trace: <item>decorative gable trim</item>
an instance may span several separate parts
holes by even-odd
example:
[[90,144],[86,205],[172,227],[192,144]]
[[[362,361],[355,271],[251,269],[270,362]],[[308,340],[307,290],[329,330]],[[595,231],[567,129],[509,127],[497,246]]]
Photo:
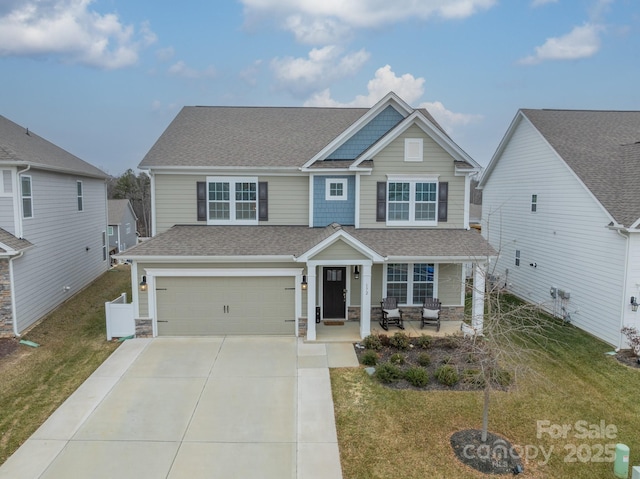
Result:
[[454,161],[463,162],[467,163],[473,167],[469,172],[479,171],[482,167],[430,121],[419,110],[415,110],[412,114],[407,117],[394,128],[390,131],[379,141],[366,151],[354,162],[350,168],[355,168],[363,162],[371,159],[407,130],[410,126],[415,125],[422,129],[426,134],[448,153],[452,156]]
[[394,92],[390,92],[361,117],[325,147],[304,164],[300,169],[304,171],[316,162],[324,160],[326,158],[343,144],[372,119],[390,105],[396,109],[400,113],[404,116],[410,115],[414,110],[398,96]]
[[343,230],[339,229],[334,233],[320,242],[295,259],[299,262],[306,262],[310,260],[319,253],[339,240],[342,240],[356,251],[370,259],[374,262],[383,262],[385,258],[370,248],[359,241]]

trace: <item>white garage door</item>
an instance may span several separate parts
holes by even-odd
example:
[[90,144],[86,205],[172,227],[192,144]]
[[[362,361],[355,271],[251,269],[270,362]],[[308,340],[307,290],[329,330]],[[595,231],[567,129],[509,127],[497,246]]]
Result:
[[158,277],[156,281],[158,335],[192,336],[203,335],[240,335],[244,334],[267,335],[295,335],[295,324],[294,277]]

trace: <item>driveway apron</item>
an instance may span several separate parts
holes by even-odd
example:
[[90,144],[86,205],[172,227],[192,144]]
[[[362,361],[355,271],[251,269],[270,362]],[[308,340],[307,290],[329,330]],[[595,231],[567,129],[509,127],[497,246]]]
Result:
[[78,477],[131,479],[152,478],[210,478],[337,479],[342,477],[340,465],[328,369],[327,347],[323,344],[305,344],[300,339],[285,337],[138,338],[126,341],[0,468],[0,478],[23,479],[44,479]]

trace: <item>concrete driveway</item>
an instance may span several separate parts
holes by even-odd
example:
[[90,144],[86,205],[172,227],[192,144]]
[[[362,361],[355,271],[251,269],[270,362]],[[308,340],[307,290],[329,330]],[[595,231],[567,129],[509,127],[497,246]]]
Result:
[[33,435],[0,469],[0,478],[22,479],[79,477],[132,479],[151,478],[260,478],[329,479],[342,478],[328,371],[328,366],[355,366],[357,362],[351,344],[306,344],[297,338],[280,337],[139,338],[126,341]]

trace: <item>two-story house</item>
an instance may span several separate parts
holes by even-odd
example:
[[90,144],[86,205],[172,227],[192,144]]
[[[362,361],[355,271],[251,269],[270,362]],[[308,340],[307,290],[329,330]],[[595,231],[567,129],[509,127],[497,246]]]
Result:
[[640,191],[637,186],[640,178],[640,111],[545,110],[521,109],[516,115],[480,181],[483,194],[482,233],[500,254],[491,270],[497,285],[532,303],[541,305],[550,313],[617,347],[626,347],[620,330],[624,325],[640,327]]
[[17,336],[45,315],[88,284],[108,269],[107,239],[106,174],[100,170],[7,118],[0,115],[0,335]]
[[109,251],[116,253],[121,252],[137,244],[137,217],[129,200],[125,199],[110,199],[108,202],[108,231]]
[[469,229],[470,178],[480,167],[445,133],[425,109],[413,109],[392,92],[371,108],[184,107],[139,164],[151,177],[153,238],[121,255],[132,262],[133,299],[138,334],[169,335],[252,334],[304,335],[311,340],[316,339],[316,322],[334,318],[359,321],[361,337],[369,335],[371,322],[378,319],[382,297],[396,297],[408,317],[419,317],[425,297],[438,297],[443,305],[443,318],[463,318],[465,299],[465,263],[476,263],[473,317],[482,318],[484,295],[483,266],[496,253],[477,231]]

